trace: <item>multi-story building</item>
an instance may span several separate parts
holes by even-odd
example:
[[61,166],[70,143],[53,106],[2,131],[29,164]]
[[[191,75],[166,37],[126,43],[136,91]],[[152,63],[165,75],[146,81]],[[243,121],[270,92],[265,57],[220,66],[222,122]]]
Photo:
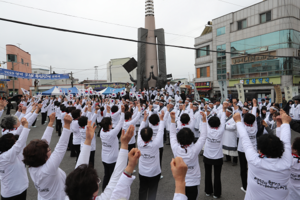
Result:
[[[31,56],[29,53],[14,45],[6,45],[7,63],[7,69],[22,72],[28,73],[32,73],[31,62]],[[29,91],[31,84],[32,86],[32,81],[31,79],[27,79],[17,78],[18,79],[11,78],[12,80],[7,83],[8,87],[9,95],[12,96],[16,94],[23,94],[21,88],[23,88]]]
[[[208,96],[212,97],[221,95],[218,80],[227,80],[228,91],[229,95],[237,96],[237,92],[235,88],[235,84],[243,82],[246,98],[263,98],[266,96],[271,97],[274,102],[274,85],[280,85],[282,90],[286,86],[299,85],[300,79],[300,61],[299,57],[300,41],[300,0],[266,0],[232,13],[217,18],[212,20],[199,37],[195,38],[195,47],[197,48],[195,61],[196,75],[195,84],[200,96]],[[218,52],[204,51],[206,50],[217,50]]]
[[129,74],[130,74],[135,81],[137,78],[137,68],[136,68],[129,73],[128,75],[128,73],[123,66],[124,64],[128,62],[131,58],[127,57],[129,58],[125,58],[111,59],[107,65],[107,82],[128,82],[132,83],[131,82]]

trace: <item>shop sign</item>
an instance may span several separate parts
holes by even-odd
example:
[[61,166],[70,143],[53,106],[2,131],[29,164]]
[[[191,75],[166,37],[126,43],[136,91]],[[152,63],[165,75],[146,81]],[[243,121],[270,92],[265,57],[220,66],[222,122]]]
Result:
[[102,90],[108,87],[115,88],[124,88],[126,84],[127,83],[100,83],[96,84],[85,84],[85,89],[86,87],[90,87],[94,90]]
[[[276,55],[276,51],[272,52],[270,52],[263,54],[253,55],[240,57],[236,58],[232,58],[232,64],[239,64],[253,62],[265,60],[268,60],[277,59]],[[261,66],[259,65],[255,64],[257,65],[252,65],[252,67],[257,67]]]
[[210,82],[197,82],[196,81],[195,86],[197,89],[200,88],[210,88]]
[[254,85],[258,84],[256,85],[263,84],[272,84],[274,85],[281,84],[281,77],[264,77],[262,78],[253,78],[238,80],[229,80],[229,85],[230,87],[235,86],[235,84],[243,83],[241,84],[245,85]]

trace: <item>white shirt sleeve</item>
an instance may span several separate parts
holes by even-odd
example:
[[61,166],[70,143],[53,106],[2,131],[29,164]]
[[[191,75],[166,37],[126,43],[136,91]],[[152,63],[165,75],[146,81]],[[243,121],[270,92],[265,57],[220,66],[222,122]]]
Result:
[[163,139],[164,131],[164,121],[160,121],[159,126],[158,132],[157,135],[153,141],[153,146],[159,146],[161,143]]
[[120,178],[116,186],[110,199],[111,200],[128,199],[130,198],[131,191],[131,187],[130,189],[132,183],[135,179],[135,176],[129,177],[128,177],[123,173],[122,173]]
[[28,119],[28,127],[30,128],[36,119],[37,117],[39,115],[34,112]]
[[45,169],[46,173],[52,174],[56,174],[57,172],[57,170],[61,162],[64,157],[65,153],[67,149],[69,139],[71,132],[71,130],[64,128],[63,129],[62,134],[53,152],[50,157],[46,162],[44,165],[45,165]]
[[196,153],[197,154],[199,154],[203,147],[205,143],[207,135],[207,125],[206,121],[205,123],[201,121],[200,124],[201,122],[200,129],[201,127],[200,134],[200,138],[199,138],[194,146]]
[[27,139],[29,134],[30,129],[26,128],[23,128],[22,132],[19,138],[16,142],[5,154],[5,155],[11,163],[12,162],[16,159],[18,154],[19,154],[24,151],[23,150],[26,144]]
[[81,150],[78,160],[76,164],[75,170],[78,166],[79,166],[83,164],[87,164],[89,163],[89,159],[91,150],[91,146],[89,145],[83,144]]
[[188,199],[186,195],[179,193],[175,193],[174,196],[173,200],[187,200]]
[[52,127],[47,126],[47,128],[46,128],[42,137],[42,140],[46,140],[48,143],[49,146],[50,144],[53,131],[54,128]]

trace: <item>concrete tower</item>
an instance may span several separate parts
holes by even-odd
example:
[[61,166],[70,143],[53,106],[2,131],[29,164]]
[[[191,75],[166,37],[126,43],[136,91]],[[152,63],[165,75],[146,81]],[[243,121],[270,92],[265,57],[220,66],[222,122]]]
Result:
[[[142,89],[146,87],[158,87],[160,88],[164,86],[167,79],[166,62],[165,45],[164,29],[155,29],[154,7],[153,0],[145,0],[145,28],[138,28],[138,40],[142,42],[138,42],[138,57],[137,78],[136,83],[137,81],[137,87]],[[151,69],[153,65],[153,76],[150,75]],[[146,44],[146,42],[156,44],[158,45]]]
[[[152,43],[156,43],[155,28],[154,6],[153,0],[146,0],[145,5],[145,27],[148,31],[147,42]],[[150,72],[152,71],[151,66],[153,66],[153,72],[156,77],[158,76],[158,72],[157,53],[157,49],[156,45],[152,45],[148,44],[146,46],[146,50],[145,69],[145,74],[148,78]],[[150,87],[155,87],[157,82],[153,79],[151,79],[148,83]]]

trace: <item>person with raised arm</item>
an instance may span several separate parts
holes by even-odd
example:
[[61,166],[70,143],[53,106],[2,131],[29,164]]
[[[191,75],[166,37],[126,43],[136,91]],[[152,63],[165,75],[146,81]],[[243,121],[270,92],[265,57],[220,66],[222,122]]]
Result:
[[[253,103],[252,114],[249,112],[242,114],[242,119],[243,121],[249,137],[251,141],[254,148],[256,149],[257,143],[256,137],[257,131],[256,115],[257,107],[257,100],[255,99],[253,99]],[[242,184],[241,190],[244,192],[248,191],[247,190],[247,177],[248,165],[245,153],[241,140],[239,140],[238,145],[238,152],[240,167],[240,173]],[[237,132],[239,136],[239,132],[237,130]]]
[[[92,200],[90,199],[99,200],[106,200],[129,199],[130,195],[130,186],[133,181],[135,177],[131,175],[135,167],[140,156],[140,151],[134,147],[128,154],[128,144],[130,140],[134,134],[134,126],[132,125],[128,128],[127,132],[123,131],[120,138],[121,142],[121,148],[118,154],[118,157],[115,168],[108,185],[102,193],[98,197],[98,193],[100,189],[99,185],[101,181],[98,175],[96,170],[88,167],[89,155],[91,151],[91,145],[93,137],[95,132],[96,126],[89,121],[86,130],[86,139],[83,146],[81,153],[77,162],[75,170],[68,175],[66,181],[65,190],[67,195],[66,200]],[[127,167],[126,166],[127,161],[129,159]]]
[[[213,198],[220,198],[222,192],[221,181],[221,172],[223,163],[223,159],[222,142],[226,119],[225,112],[228,107],[228,103],[224,102],[222,107],[218,106],[222,108],[223,112],[222,111],[220,120],[217,116],[213,116],[208,119],[207,132],[207,136],[205,145],[204,149],[203,160],[205,168],[205,190],[206,196],[210,196],[213,194]],[[214,167],[214,185],[212,182],[212,167]]]
[[[290,175],[290,170],[292,162],[291,149],[291,131],[289,123],[290,123],[291,119],[283,110],[280,111],[282,124],[279,121],[276,132],[277,136],[270,134],[263,134],[258,140],[257,151],[253,144],[246,129],[245,122],[242,122],[240,114],[236,113],[233,117],[236,123],[238,132],[245,152],[248,163],[248,185],[245,200],[270,199],[279,199],[286,200],[291,199],[287,196],[289,195],[288,186]],[[253,125],[256,116],[252,116]],[[253,115],[249,113],[248,115]]]
[[28,122],[25,117],[21,119],[22,132],[20,136],[10,133],[6,134],[0,138],[0,169],[1,191],[1,199],[4,200],[8,199],[21,200],[26,200],[27,190],[29,183],[26,168],[22,161],[23,157],[22,152],[26,144],[30,129],[28,129]]
[[[102,143],[102,154],[101,154],[103,166],[104,166],[104,175],[102,187],[102,191],[104,191],[107,185],[114,170],[118,156],[119,144],[118,138],[117,136],[121,130],[122,127],[124,123],[124,117],[125,107],[122,105],[120,110],[121,114],[119,119],[118,124],[115,125],[114,130],[113,127],[112,119],[111,117],[107,117],[103,118],[100,124],[102,128],[100,135],[100,136]],[[111,108],[107,105],[107,116],[110,116],[111,112]]]
[[175,193],[173,199],[174,200],[188,200],[188,198],[186,195],[186,184],[185,179],[186,181],[186,176],[188,169],[188,167],[184,161],[181,157],[175,157],[177,158],[173,158],[170,164],[173,177],[175,181]]
[[70,126],[73,118],[69,115],[65,115],[64,120],[65,123],[62,134],[52,154],[49,146],[51,139],[53,131],[53,125],[55,118],[55,113],[52,113],[49,117],[50,121],[45,131],[41,140],[37,139],[30,142],[24,149],[23,153],[24,157],[23,161],[25,165],[29,167],[29,172],[32,180],[38,192],[38,200],[57,200],[64,199],[65,197],[64,187],[66,176],[65,172],[59,168],[60,163],[61,163],[66,152],[69,139],[71,133]]
[[152,141],[153,131],[151,127],[145,127],[145,125],[148,115],[146,111],[144,113],[144,119],[140,127],[138,135],[138,147],[141,152],[141,156],[139,164],[139,178],[140,182],[139,187],[139,199],[142,200],[148,199],[151,200],[155,200],[159,182],[161,175],[161,168],[159,162],[159,147],[163,140],[164,126],[164,112],[162,111],[160,117],[159,115],[160,120],[159,125],[158,132],[155,138]]
[[194,144],[194,134],[190,128],[185,128],[180,129],[178,133],[177,133],[175,121],[175,112],[170,113],[171,119],[170,135],[171,147],[174,157],[181,157],[188,166],[188,170],[185,179],[186,184],[185,189],[185,193],[189,200],[193,200],[197,199],[198,193],[201,177],[200,169],[198,157],[200,152],[205,144],[207,131],[206,116],[203,112],[199,113],[202,115],[202,121],[200,126],[201,128],[201,134],[199,140]]

